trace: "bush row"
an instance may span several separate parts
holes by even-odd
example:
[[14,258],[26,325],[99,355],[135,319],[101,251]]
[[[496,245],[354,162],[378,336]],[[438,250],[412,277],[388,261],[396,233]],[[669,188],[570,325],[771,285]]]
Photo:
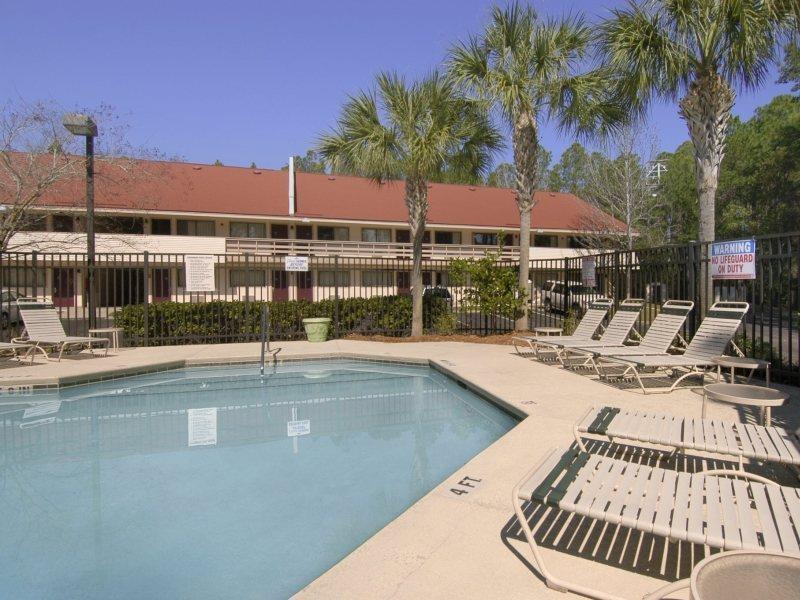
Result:
[[[123,328],[125,339],[140,342],[146,337],[152,345],[175,343],[198,343],[220,341],[243,341],[257,339],[260,334],[262,302],[228,301],[214,301],[203,303],[164,302],[147,305],[141,304],[122,307],[114,315],[115,326]],[[303,300],[268,302],[272,339],[287,339],[303,337],[303,318],[331,317],[333,328],[338,323],[338,334],[342,335],[352,332],[394,335],[410,334],[412,315],[412,304],[410,296],[378,296],[369,298],[332,299],[315,302]],[[430,297],[425,299],[423,315],[425,329],[429,329],[442,320],[443,315],[449,314],[449,306],[443,298]],[[147,336],[145,329],[145,314],[147,314]],[[336,317],[338,303],[338,322]]]

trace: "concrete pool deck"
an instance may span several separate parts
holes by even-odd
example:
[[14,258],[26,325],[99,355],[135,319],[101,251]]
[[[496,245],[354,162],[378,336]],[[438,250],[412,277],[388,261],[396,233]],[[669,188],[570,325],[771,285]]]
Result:
[[[568,446],[572,441],[572,425],[589,407],[604,404],[687,415],[700,416],[701,395],[685,388],[670,394],[645,395],[600,383],[585,376],[517,356],[511,346],[443,342],[395,343],[337,340],[323,343],[279,342],[281,359],[340,356],[429,361],[524,416],[520,424],[465,465],[318,579],[298,593],[299,598],[566,598],[574,596],[551,590],[529,569],[530,552],[513,525],[512,488],[537,459],[554,446]],[[652,567],[664,563],[668,579],[687,575],[684,555],[698,549],[654,542],[642,536],[603,530],[584,532],[578,523],[542,551],[553,572],[624,597],[638,598],[666,582]],[[106,358],[65,358],[61,363],[37,361],[33,366],[6,366],[0,370],[0,388],[13,388],[74,383],[79,379],[108,377],[193,364],[258,360],[258,343],[126,349]],[[788,404],[773,411],[773,423],[795,429],[800,425],[800,389],[787,387],[792,396]],[[742,412],[732,405],[710,404],[708,414],[733,419],[754,418],[754,412]],[[315,540],[308,540],[309,551],[313,551]]]

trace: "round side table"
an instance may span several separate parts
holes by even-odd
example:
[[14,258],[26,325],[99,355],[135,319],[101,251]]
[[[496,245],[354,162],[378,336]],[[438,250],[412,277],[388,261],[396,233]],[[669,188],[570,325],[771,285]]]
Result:
[[757,407],[761,409],[761,421],[764,426],[771,426],[771,408],[783,405],[788,398],[788,394],[779,390],[765,387],[746,384],[717,383],[704,386],[702,417],[706,418],[706,404],[708,400],[716,401],[740,405]]
[[721,356],[714,360],[717,365],[717,382],[722,381],[722,367],[730,368],[730,382],[735,384],[735,370],[738,368],[751,370],[745,383],[749,383],[753,373],[757,369],[764,369],[766,377],[765,382],[766,387],[770,387],[770,362],[768,361],[754,358],[740,357]]

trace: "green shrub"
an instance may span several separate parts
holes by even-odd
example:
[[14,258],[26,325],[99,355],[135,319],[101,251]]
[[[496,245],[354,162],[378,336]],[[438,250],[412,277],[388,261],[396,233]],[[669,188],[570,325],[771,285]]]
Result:
[[[259,337],[262,302],[226,301],[213,301],[202,303],[163,302],[147,305],[141,304],[122,307],[114,315],[115,326],[123,328],[125,338],[139,344],[146,338],[151,345],[186,343],[229,342],[255,340]],[[368,334],[405,335],[410,333],[412,308],[410,296],[377,296],[369,298],[332,299],[315,302],[303,300],[268,302],[272,339],[304,338],[303,318],[326,317],[333,319],[333,334],[356,332]],[[425,298],[424,321],[428,329],[449,309],[442,298]],[[147,336],[145,330],[145,313],[147,317]],[[338,303],[338,329],[336,316]]]
[[568,336],[573,334],[579,323],[580,319],[574,310],[570,309],[567,313],[563,322],[563,335]]

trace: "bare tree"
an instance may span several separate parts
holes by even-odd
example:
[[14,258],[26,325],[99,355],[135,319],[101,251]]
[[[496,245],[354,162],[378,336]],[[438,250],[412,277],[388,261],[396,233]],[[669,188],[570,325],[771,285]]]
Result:
[[[84,190],[85,164],[83,155],[82,138],[77,138],[65,130],[61,122],[64,110],[52,103],[42,102],[30,103],[20,99],[9,101],[0,108],[0,250],[24,250],[29,238],[14,242],[14,234],[33,228],[37,220],[42,218],[42,208],[56,206],[65,213],[73,213],[84,207]],[[109,196],[123,193],[133,185],[141,185],[144,181],[164,177],[159,165],[142,159],[161,158],[155,150],[135,148],[128,143],[126,135],[128,127],[119,118],[111,107],[103,105],[95,109],[79,111],[91,115],[101,128],[96,149],[96,184],[103,189],[107,201]],[[144,207],[156,200],[145,195],[137,201]],[[57,243],[65,243],[60,237]]]
[[608,141],[602,153],[594,153],[589,157],[587,182],[584,198],[593,209],[581,219],[580,227],[585,233],[581,236],[586,247],[600,248],[632,249],[637,245],[658,243],[663,240],[663,228],[657,223],[661,201],[652,187],[649,175],[649,164],[657,157],[657,139],[644,124],[629,124],[622,128],[614,138]]

